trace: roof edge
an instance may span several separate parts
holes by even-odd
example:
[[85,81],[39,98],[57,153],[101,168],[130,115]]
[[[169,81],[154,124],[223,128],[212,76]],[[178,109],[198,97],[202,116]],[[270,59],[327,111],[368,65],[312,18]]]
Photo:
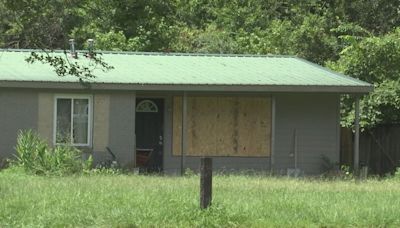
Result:
[[351,94],[355,93],[364,94],[371,92],[375,88],[371,85],[361,86],[332,86],[310,85],[198,85],[176,84],[178,85],[170,84],[133,84],[111,83],[91,83],[89,88],[78,82],[60,82],[16,81],[0,81],[0,88],[19,88],[42,89],[54,89],[97,90],[144,91],[185,91],[208,92],[265,92],[269,93],[282,92],[288,93],[292,92],[321,93],[330,93]]
[[367,86],[373,86],[372,84],[362,80],[355,78],[352,77],[339,72],[334,71],[326,67],[312,62],[305,59],[299,57],[295,57],[295,58],[308,64],[326,71],[336,75],[340,77],[348,79],[358,83],[361,83]]

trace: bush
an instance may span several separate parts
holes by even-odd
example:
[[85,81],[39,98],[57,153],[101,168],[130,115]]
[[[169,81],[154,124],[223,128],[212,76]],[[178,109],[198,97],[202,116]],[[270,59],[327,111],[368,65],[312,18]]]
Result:
[[16,148],[16,160],[13,165],[22,166],[26,172],[41,175],[64,175],[68,174],[81,173],[83,170],[91,168],[91,164],[93,160],[90,157],[86,162],[81,159],[81,151],[72,146],[64,145],[58,146],[51,148],[45,141],[40,138],[38,134],[31,130],[24,130],[19,133]]
[[394,174],[394,178],[398,180],[400,180],[400,167],[397,167],[395,173]]

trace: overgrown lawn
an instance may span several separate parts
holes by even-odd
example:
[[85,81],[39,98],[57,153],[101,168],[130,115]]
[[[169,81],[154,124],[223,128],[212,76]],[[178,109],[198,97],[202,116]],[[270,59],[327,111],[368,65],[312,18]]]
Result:
[[199,210],[199,176],[173,177],[126,175],[104,175],[56,177],[31,176],[15,171],[6,170],[0,172],[0,227],[35,226],[75,226],[84,227],[88,226],[117,227],[150,226],[174,227],[213,226],[233,227],[262,226],[375,226],[400,226],[400,181],[392,180],[370,180],[365,182],[343,181],[302,180],[253,176],[214,176],[213,205],[209,210]]

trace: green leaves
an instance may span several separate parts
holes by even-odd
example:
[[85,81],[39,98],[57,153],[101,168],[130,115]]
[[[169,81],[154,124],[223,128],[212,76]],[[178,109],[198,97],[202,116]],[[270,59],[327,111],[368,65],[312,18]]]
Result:
[[65,145],[56,146],[52,148],[43,140],[39,136],[39,135],[31,130],[20,131],[18,136],[16,148],[16,156],[17,160],[14,164],[23,168],[28,173],[40,175],[61,175],[79,173],[87,169],[90,169],[93,161],[91,157],[86,161],[83,161],[81,157],[81,151],[71,146]]
[[[290,1],[268,0],[176,0],[170,1],[148,0],[46,0],[0,0],[0,46],[4,48],[32,48],[44,50],[67,49],[68,39],[75,38],[77,49],[86,49],[85,41],[90,38],[95,39],[95,49],[100,50],[126,51],[191,52],[214,53],[277,54],[286,54],[299,56],[376,85],[376,90],[361,101],[362,114],[360,123],[365,127],[371,127],[383,123],[400,122],[398,102],[399,96],[398,87],[400,75],[400,28],[396,29],[400,22],[400,1],[371,0],[337,1],[307,0]],[[89,61],[71,61],[65,56],[48,51],[44,53],[33,53],[26,61],[31,62],[39,62],[50,65],[59,76],[73,75],[83,82],[95,77],[94,68],[100,68],[105,71],[113,69],[97,55]],[[342,124],[348,126],[352,125],[354,112],[351,97],[344,97],[342,105]]]
[[[375,90],[371,93],[363,98],[360,105],[361,111],[361,127],[370,128],[379,124],[392,123],[400,123],[400,66],[400,30],[397,30],[384,36],[376,37],[376,36],[365,38],[360,41],[353,41],[351,45],[340,54],[340,59],[335,63],[330,63],[330,67],[334,69],[356,78],[367,81],[375,85]],[[342,103],[342,124],[346,126],[351,126],[354,120],[354,111],[352,107],[352,99],[345,97]]]
[[54,53],[51,51],[44,50],[43,52],[31,52],[31,55],[25,60],[29,63],[41,62],[41,63],[50,65],[54,70],[58,76],[63,77],[69,75],[76,76],[85,86],[89,79],[95,78],[94,71],[95,69],[99,68],[104,71],[112,70],[114,67],[108,64],[101,58],[101,54],[97,54],[96,52],[86,53],[86,56],[81,56],[84,58],[86,57],[86,61],[78,61],[68,56],[65,50],[63,54],[59,53]]

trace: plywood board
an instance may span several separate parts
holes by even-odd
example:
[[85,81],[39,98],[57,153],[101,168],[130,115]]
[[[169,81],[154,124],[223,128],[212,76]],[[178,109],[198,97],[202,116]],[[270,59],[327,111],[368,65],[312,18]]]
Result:
[[251,157],[258,156],[268,156],[270,153],[270,142],[271,116],[271,108],[269,99],[263,98],[247,97],[243,97],[239,99],[238,127],[239,129],[239,135],[238,142],[239,152],[237,152],[243,156],[247,156]]
[[188,124],[187,135],[187,155],[192,156],[200,155],[204,154],[215,155],[216,151],[217,139],[215,133],[217,130],[216,126],[217,120],[217,114],[216,109],[218,105],[217,99],[213,99],[209,97],[188,97],[188,101],[187,120]]
[[[188,98],[187,119],[187,133],[186,131],[187,147],[184,154],[187,156],[232,156],[255,157],[270,156],[271,138],[271,99],[268,97],[245,97],[233,96],[231,97],[193,96]],[[173,107],[173,155],[181,155],[182,125],[182,97],[175,97]]]
[[94,110],[93,115],[93,150],[97,152],[102,151],[106,151],[106,147],[108,146],[109,140],[109,125],[110,119],[109,121],[110,105],[110,96],[107,94],[96,94],[94,97],[94,102],[93,106]]
[[238,124],[238,97],[218,97],[217,114],[217,118],[216,127],[217,131],[215,131],[217,139],[216,152],[215,156],[238,156],[238,137],[239,133]]

